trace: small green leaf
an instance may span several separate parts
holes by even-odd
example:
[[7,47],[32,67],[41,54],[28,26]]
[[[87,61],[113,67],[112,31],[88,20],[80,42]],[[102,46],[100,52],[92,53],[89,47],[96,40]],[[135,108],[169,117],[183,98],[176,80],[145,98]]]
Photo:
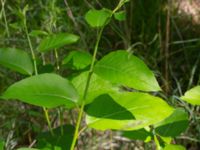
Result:
[[17,99],[30,104],[51,108],[56,107],[62,105],[66,105],[66,107],[71,108],[69,107],[74,107],[78,99],[78,95],[75,89],[71,83],[66,79],[61,77],[61,76],[55,74],[51,74],[45,73],[47,74],[43,74],[27,78],[15,83],[8,88],[3,95],[2,98],[7,99]]
[[48,132],[40,133],[37,138],[38,142],[36,146],[38,148],[41,150],[70,150],[70,148],[72,141],[74,133],[74,127],[71,125],[64,125],[66,126],[59,127],[53,130],[53,134],[55,134],[52,136],[51,132]]
[[179,109],[175,109],[173,113],[167,118],[161,122],[155,125],[156,130],[155,128],[156,133],[162,136],[167,137],[175,137],[179,135],[183,132],[185,131],[189,124],[188,118],[188,114],[187,113],[184,109],[178,108]]
[[114,15],[114,18],[119,21],[123,21],[126,20],[126,12],[124,11],[118,11],[120,12],[116,12]]
[[47,36],[49,34],[47,32],[40,30],[32,30],[29,34],[30,36],[35,37],[42,35],[45,36],[43,35]]
[[[92,74],[92,77],[91,77],[88,91],[86,101],[85,103],[87,104],[92,102],[95,98],[102,94],[108,93],[112,92],[116,90],[111,83],[101,78],[95,74]],[[79,103],[82,100],[85,89],[89,71],[86,71],[75,77],[71,81],[74,86],[77,90],[80,96]]]
[[89,126],[90,127],[101,130],[113,129],[120,130],[135,130],[157,123],[161,121],[167,117],[173,112],[173,108],[172,108],[165,102],[161,99],[157,97],[152,96],[148,94],[142,93],[136,93],[124,92],[122,93],[112,93],[108,95],[102,95],[98,97],[87,107],[86,108],[87,118],[86,116],[86,121]]
[[105,9],[97,10],[94,9],[90,10],[86,13],[85,18],[88,24],[92,27],[101,27],[105,25],[109,22],[109,20],[112,15],[112,11],[108,10],[109,9]]
[[69,66],[73,69],[78,70],[83,69],[90,65],[92,61],[92,57],[89,53],[81,51],[74,51],[70,52],[65,58],[64,57],[63,64],[67,64]]
[[158,84],[154,75],[144,63],[144,62],[135,56],[132,55],[125,51],[119,50],[121,51],[118,51],[112,52],[105,56],[98,62],[94,68],[94,72],[101,77],[106,80],[108,80],[114,83],[122,84],[122,85],[137,89],[137,90],[150,91],[157,91],[161,90]]
[[68,33],[58,33],[60,34],[55,34],[47,36],[46,38],[42,40],[38,48],[38,49],[40,52],[44,52],[48,51],[62,47],[66,45],[72,44],[78,41],[79,39],[80,38],[76,35]]
[[174,145],[170,144],[166,146],[163,150],[186,150],[183,146],[179,145]]
[[152,138],[153,134],[146,130],[147,129],[142,128],[142,129],[131,131],[126,131],[122,132],[122,136],[123,136],[130,139],[135,140],[141,140],[147,142],[149,142]]
[[200,86],[197,86],[193,88],[188,91],[184,94],[185,95],[180,98],[187,102],[194,105],[200,105]]
[[31,75],[33,72],[33,65],[31,59],[28,54],[24,51],[18,49],[12,48],[0,48],[0,64],[3,66],[18,72],[22,74]]

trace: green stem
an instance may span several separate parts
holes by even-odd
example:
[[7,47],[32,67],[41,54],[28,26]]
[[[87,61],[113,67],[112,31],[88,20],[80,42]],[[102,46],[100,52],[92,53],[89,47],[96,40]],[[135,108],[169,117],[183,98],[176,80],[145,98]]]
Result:
[[82,116],[83,116],[83,112],[85,104],[85,101],[87,96],[90,80],[92,75],[95,62],[97,53],[98,52],[98,48],[99,44],[102,34],[104,27],[102,27],[98,33],[97,39],[94,50],[93,57],[89,72],[86,83],[86,87],[85,88],[82,102],[80,111],[78,116],[78,120],[76,126],[74,135],[72,143],[70,150],[74,150],[75,145],[79,134],[79,130],[81,122]]
[[[25,31],[28,41],[31,52],[32,57],[34,65],[35,76],[36,75],[38,75],[38,72],[36,59],[32,44],[32,42],[31,42],[27,27],[26,20],[26,16],[24,13],[25,17],[24,15],[24,18],[23,22],[24,20],[24,25]],[[48,126],[53,137],[53,132],[50,121],[48,111],[44,106],[43,108],[45,115],[46,120],[48,124]]]
[[10,37],[10,34],[7,21],[5,10],[5,9],[4,5],[5,7],[5,1],[1,0],[2,8],[2,14],[4,19],[6,31],[8,37]]
[[48,111],[44,106],[43,108],[43,112],[44,110],[45,117],[47,121],[48,126],[50,130],[52,137],[54,135],[53,130],[51,126],[51,124]]
[[38,75],[37,66],[37,64],[35,54],[33,49],[32,42],[31,42],[27,27],[26,23],[26,19],[24,19],[24,25],[25,31],[28,41],[31,52],[32,57],[34,65],[35,76],[36,75]]
[[156,150],[160,150],[161,148],[160,144],[156,136],[157,135],[154,135],[154,139],[156,146]]
[[[93,72],[94,65],[95,63],[96,57],[98,50],[99,44],[102,34],[103,31],[105,26],[101,27],[103,28],[100,28],[99,32],[98,32],[96,44],[95,44],[93,56],[89,72],[87,79],[85,88],[82,101],[81,107],[78,117],[77,123],[75,129],[75,131],[72,143],[70,150],[74,150],[75,145],[79,134],[79,130],[81,122],[81,121],[83,114],[85,104],[85,100],[86,100],[89,87],[90,82]],[[120,1],[117,6],[112,12],[112,16],[118,9],[120,9],[123,4],[124,0],[120,0]]]
[[60,68],[59,63],[59,58],[57,50],[55,48],[54,53],[55,53],[56,65],[57,70],[61,69]]

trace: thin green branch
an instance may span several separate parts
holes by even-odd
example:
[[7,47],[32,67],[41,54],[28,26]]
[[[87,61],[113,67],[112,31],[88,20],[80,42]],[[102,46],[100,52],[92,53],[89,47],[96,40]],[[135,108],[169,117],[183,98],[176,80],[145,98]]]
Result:
[[[95,62],[98,50],[100,40],[105,26],[103,26],[103,28],[102,26],[98,32],[96,44],[95,44],[93,56],[89,72],[87,79],[85,88],[82,101],[81,108],[78,116],[78,120],[75,128],[75,131],[72,143],[70,150],[74,150],[75,145],[79,134],[79,130],[81,123],[81,121],[83,114],[85,104],[85,100],[86,100],[89,87],[90,82],[93,72]],[[119,9],[121,8],[125,1],[126,0],[120,0],[120,1],[117,6],[112,12],[111,16]]]
[[5,10],[5,1],[3,0],[1,0],[2,8],[2,12],[1,10],[2,14],[2,15],[4,19],[6,31],[8,37],[10,37],[10,34],[7,20]]
[[[24,13],[24,21],[23,19],[24,27],[25,31],[29,45],[33,61],[34,65],[35,76],[36,75],[38,75],[38,71],[37,66],[36,58],[33,48],[32,44],[28,31],[26,20],[26,13]],[[50,117],[49,116],[48,111],[44,106],[43,109],[47,123],[49,128],[52,135],[52,136],[54,135],[53,132],[50,121]]]

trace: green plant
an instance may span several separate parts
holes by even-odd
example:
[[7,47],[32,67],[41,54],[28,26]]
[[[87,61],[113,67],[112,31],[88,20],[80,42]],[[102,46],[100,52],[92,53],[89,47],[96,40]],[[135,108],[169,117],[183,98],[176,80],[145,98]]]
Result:
[[[32,60],[26,52],[22,50],[11,48],[0,48],[0,64],[4,66],[27,76],[26,78],[11,85],[3,94],[1,98],[6,100],[11,99],[17,99],[30,104],[38,106],[43,108],[45,113],[50,132],[45,132],[38,135],[38,142],[35,146],[39,149],[68,149],[73,150],[76,144],[77,139],[79,135],[84,129],[88,127],[100,130],[108,130],[121,131],[122,136],[132,139],[139,139],[147,142],[154,140],[157,148],[166,150],[171,149],[175,149],[179,150],[185,149],[181,146],[171,144],[172,138],[176,137],[188,127],[188,114],[183,108],[174,108],[161,98],[154,95],[159,93],[161,89],[153,73],[142,60],[135,56],[128,50],[119,50],[111,52],[99,60],[96,58],[102,34],[105,28],[114,16],[119,21],[123,20],[124,13],[119,10],[128,0],[120,0],[118,4],[114,10],[105,9],[97,10],[93,9],[88,11],[85,17],[88,24],[97,31],[97,39],[94,49],[93,56],[85,52],[74,51],[63,60],[63,64],[67,64],[72,68],[80,71],[78,75],[73,75],[73,77],[68,79],[57,74],[53,73],[45,73],[41,74],[38,70],[37,60],[26,23],[26,16],[27,6],[22,12],[24,29],[28,40],[32,56]],[[38,52],[43,53],[47,53],[56,50],[55,57],[60,48],[66,45],[72,44],[78,42],[79,36],[69,33],[47,34],[42,31],[37,33],[47,36],[42,40],[37,48]],[[62,125],[62,119],[59,127],[52,129],[49,115],[47,109],[62,107],[69,109],[79,108],[79,113],[75,128],[73,125]],[[199,104],[199,88],[198,86],[185,94],[181,99],[193,104]],[[84,114],[86,114],[86,122],[87,126],[80,129],[81,124]]]

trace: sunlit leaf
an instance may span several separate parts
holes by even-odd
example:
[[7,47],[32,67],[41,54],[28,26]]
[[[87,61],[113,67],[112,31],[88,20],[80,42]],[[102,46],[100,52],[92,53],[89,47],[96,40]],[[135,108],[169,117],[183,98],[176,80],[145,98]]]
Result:
[[118,51],[112,52],[105,56],[98,62],[97,63],[94,69],[94,72],[101,77],[114,83],[122,84],[122,85],[137,89],[137,90],[150,91],[157,91],[161,90],[152,71],[144,64],[144,62],[135,56],[125,51],[119,50],[121,51]]
[[[87,93],[86,102],[85,102],[86,104],[91,102],[97,97],[102,94],[113,92],[115,89],[111,83],[101,78],[95,74],[93,74],[90,80],[89,88]],[[72,79],[72,83],[79,93],[80,97],[79,103],[82,100],[84,93],[88,76],[89,71],[86,71],[77,76]]]
[[183,146],[179,145],[174,145],[170,144],[166,146],[163,150],[186,150]]
[[66,45],[72,44],[78,41],[79,39],[80,38],[76,35],[68,33],[57,33],[59,34],[55,34],[47,36],[46,38],[42,40],[38,48],[38,49],[40,52],[44,52],[48,51],[62,47]]
[[105,25],[109,22],[109,18],[111,17],[112,13],[111,11],[107,9],[103,9],[99,10],[91,9],[93,10],[90,10],[86,13],[85,18],[88,24],[92,27],[101,27]]
[[66,105],[66,107],[74,107],[78,99],[78,95],[75,89],[71,83],[66,79],[61,77],[61,76],[55,74],[51,74],[45,73],[47,74],[43,74],[35,76],[30,77],[17,82],[9,87],[5,92],[2,97],[2,98],[7,99],[17,99],[27,103],[39,106],[42,106],[50,108],[62,105]]
[[172,108],[165,102],[161,99],[157,97],[152,96],[148,94],[140,93],[136,93],[125,92],[121,93],[115,93],[109,94],[112,96],[106,95],[102,95],[96,98],[91,104],[86,107],[86,112],[87,114],[86,121],[89,126],[90,127],[101,130],[113,129],[122,130],[134,130],[146,127],[147,126],[159,122],[167,117],[173,112],[173,108]]
[[193,88],[188,91],[184,94],[185,95],[180,98],[187,102],[194,105],[200,105],[200,86],[197,86]]
[[1,65],[8,68],[18,72],[22,74],[31,75],[33,72],[33,64],[30,57],[25,51],[13,48],[0,48],[0,65]]

